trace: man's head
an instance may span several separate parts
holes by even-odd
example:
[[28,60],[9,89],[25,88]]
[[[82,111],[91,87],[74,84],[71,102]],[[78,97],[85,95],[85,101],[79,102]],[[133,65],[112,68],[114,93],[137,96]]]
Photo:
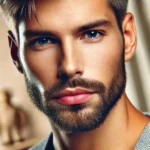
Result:
[[136,42],[135,37],[135,31],[133,18],[131,14],[125,15],[127,3],[127,1],[105,0],[78,0],[74,1],[66,0],[59,0],[55,1],[49,0],[45,0],[41,1],[36,1],[34,7],[32,2],[34,10],[30,15],[30,17],[21,17],[21,21],[17,23],[18,45],[12,40],[13,36],[10,32],[9,40],[11,47],[13,60],[18,64],[17,66],[25,75],[28,91],[33,101],[39,109],[43,111],[53,123],[56,126],[67,132],[81,132],[94,129],[100,125],[106,118],[110,111],[121,97],[124,91],[126,81],[125,66],[124,62],[129,60],[134,54]]

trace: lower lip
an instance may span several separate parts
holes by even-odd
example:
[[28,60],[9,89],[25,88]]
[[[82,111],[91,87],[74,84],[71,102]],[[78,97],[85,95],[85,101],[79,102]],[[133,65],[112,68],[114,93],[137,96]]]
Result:
[[58,99],[58,102],[65,105],[69,105],[82,104],[87,102],[92,94],[78,94],[80,95],[69,96],[65,96]]

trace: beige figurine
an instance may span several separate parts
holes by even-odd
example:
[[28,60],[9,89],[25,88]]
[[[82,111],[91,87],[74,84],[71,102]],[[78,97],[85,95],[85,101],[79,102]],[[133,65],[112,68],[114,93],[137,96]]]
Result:
[[11,97],[9,92],[5,90],[1,90],[3,91],[0,91],[0,128],[1,142],[4,146],[5,145],[17,142],[22,140],[21,135],[21,131],[20,133],[21,126],[22,126],[25,119],[24,114],[22,111],[14,107],[10,102]]

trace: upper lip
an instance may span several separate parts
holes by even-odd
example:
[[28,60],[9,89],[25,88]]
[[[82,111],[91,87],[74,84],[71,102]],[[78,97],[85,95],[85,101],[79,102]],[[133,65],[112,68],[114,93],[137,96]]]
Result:
[[58,93],[58,94],[54,96],[54,98],[58,98],[66,96],[73,96],[83,94],[90,94],[94,93],[94,92],[87,90],[79,88],[75,88],[77,89],[66,89]]

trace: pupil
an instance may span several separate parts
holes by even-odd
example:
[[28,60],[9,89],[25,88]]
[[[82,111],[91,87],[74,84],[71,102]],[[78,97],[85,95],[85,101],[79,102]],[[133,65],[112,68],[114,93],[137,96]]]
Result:
[[97,32],[93,31],[89,32],[88,36],[89,38],[96,37],[97,36]]
[[41,41],[44,43],[46,43],[47,40],[45,38]]
[[40,40],[39,43],[40,44],[42,45],[43,44],[47,43],[47,39],[45,38],[44,38]]

